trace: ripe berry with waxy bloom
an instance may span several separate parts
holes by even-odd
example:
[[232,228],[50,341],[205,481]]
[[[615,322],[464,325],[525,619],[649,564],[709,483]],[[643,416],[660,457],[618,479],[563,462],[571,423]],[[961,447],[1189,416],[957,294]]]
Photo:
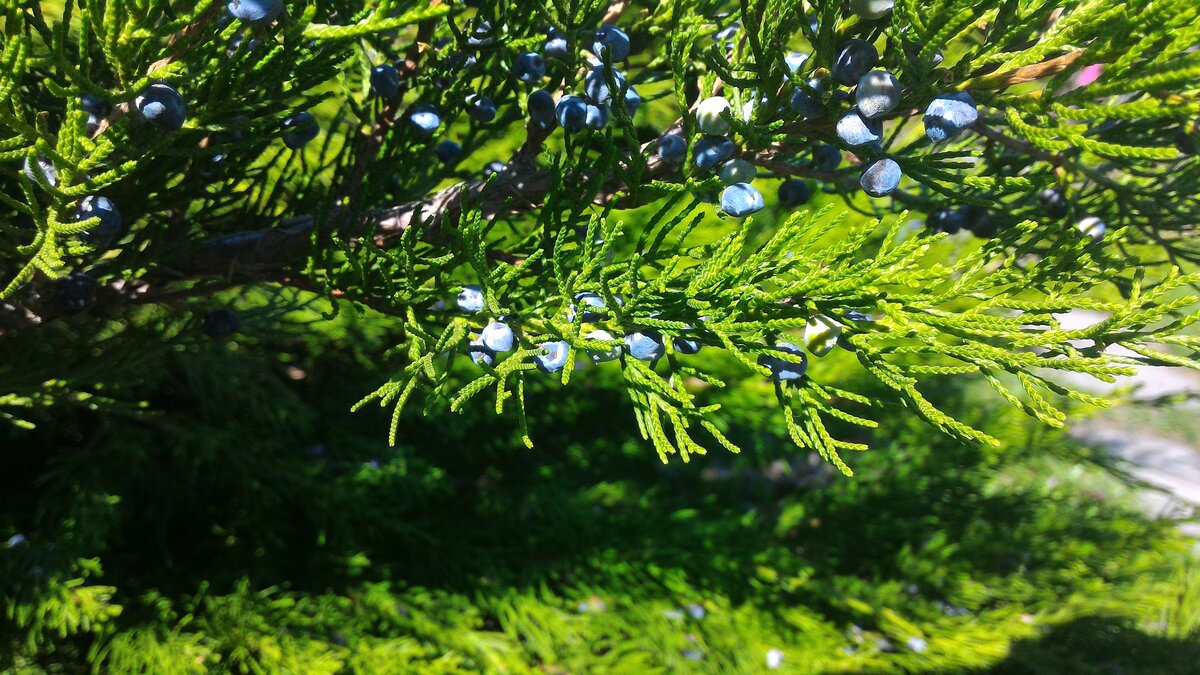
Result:
[[821,143],[813,147],[812,154],[813,167],[819,171],[828,172],[835,171],[839,166],[843,158],[841,149],[836,146],[829,144]]
[[569,343],[562,341],[553,341],[539,344],[539,352],[534,358],[535,365],[543,372],[550,374],[561,371],[566,364],[570,349]]
[[811,197],[811,189],[809,185],[806,181],[799,179],[788,179],[783,182],[778,192],[778,197],[780,205],[786,208],[793,208],[807,203]]
[[653,332],[636,331],[626,335],[624,339],[626,350],[630,357],[643,361],[653,361],[663,357],[665,350],[661,336]]
[[703,345],[698,341],[690,338],[680,337],[675,337],[672,343],[674,349],[677,353],[685,355],[693,355],[697,353],[701,350]]
[[135,99],[135,107],[146,121],[159,128],[169,131],[175,131],[183,127],[187,117],[187,107],[185,101],[176,89],[165,83],[155,83],[143,90]]
[[533,83],[541,81],[545,76],[546,69],[544,58],[535,52],[525,52],[518,56],[513,65],[512,72],[519,80],[529,83]]
[[963,220],[963,227],[978,237],[987,239],[996,236],[999,231],[999,225],[988,209],[974,205],[969,204],[960,208],[959,212]]
[[316,138],[320,132],[320,128],[316,119],[312,114],[307,111],[303,111],[285,120],[282,124],[285,133],[282,137],[285,146],[293,150],[301,148]]
[[87,220],[94,217],[99,219],[99,224],[80,234],[80,239],[86,243],[101,248],[107,248],[121,231],[123,220],[115,205],[105,196],[89,196],[80,201],[76,216],[77,221]]
[[229,0],[227,7],[229,13],[238,19],[251,23],[263,23],[275,20],[283,9],[282,2],[278,0]]
[[790,74],[795,74],[809,58],[809,54],[801,52],[790,52],[784,56],[784,60]]
[[476,55],[471,52],[457,52],[450,55],[448,61],[452,68],[457,71],[469,70],[475,67],[478,62]]
[[757,360],[758,365],[763,367],[770,371],[770,379],[779,382],[799,381],[805,375],[807,367],[807,356],[801,348],[789,342],[778,342],[771,349],[778,354],[760,354]]
[[536,90],[528,97],[528,109],[532,125],[542,129],[549,129],[555,125],[555,103],[551,94],[545,90]]
[[894,4],[894,0],[850,0],[849,9],[855,14],[865,19],[872,20],[881,18],[893,10]]
[[89,94],[83,94],[80,100],[81,109],[90,115],[102,118],[108,116],[112,110],[111,104],[96,96]]
[[728,161],[721,168],[718,175],[723,184],[729,185],[740,183],[750,183],[756,176],[756,170],[753,164],[743,159],[736,158]]
[[33,163],[27,156],[24,162],[23,169],[24,174],[33,182],[38,183],[40,178],[47,184],[51,186],[56,186],[58,182],[58,171],[51,160],[43,154],[38,153]]
[[926,134],[930,140],[936,143],[952,139],[977,121],[978,115],[976,104],[972,97],[966,92],[938,96],[929,104],[923,118]]
[[718,42],[723,41],[732,40],[738,33],[741,29],[741,23],[738,21],[734,21],[718,31],[713,35],[713,39]]
[[727,186],[721,194],[720,201],[722,210],[728,215],[739,218],[751,215],[765,208],[765,202],[761,194],[751,185],[744,183]]
[[226,56],[232,57],[240,51],[249,52],[255,50],[261,43],[261,41],[246,34],[242,33],[238,33],[230,38],[226,51]]
[[860,114],[867,118],[877,118],[893,110],[898,106],[901,96],[900,84],[890,72],[879,70],[874,70],[869,72],[860,79],[855,92],[856,98],[856,104]]
[[556,28],[552,26],[546,30],[547,38],[543,46],[543,55],[548,58],[556,58],[562,60],[566,60],[569,56],[567,36]]
[[1076,226],[1079,231],[1084,235],[1091,238],[1093,241],[1098,242],[1103,239],[1106,231],[1106,224],[1100,218],[1093,216],[1088,216],[1079,221]]
[[556,117],[558,122],[567,133],[574,133],[587,128],[588,118],[588,104],[580,97],[573,95],[567,95],[560,99],[556,107]]
[[852,110],[838,120],[836,127],[836,133],[843,142],[852,147],[861,146],[880,141],[882,137],[882,125],[879,120],[863,118],[857,111]]
[[768,103],[768,99],[762,97],[757,99],[752,98],[744,103],[741,109],[740,119],[744,122],[749,123],[754,117],[755,112],[759,105],[764,105]]
[[[607,72],[604,64],[598,64],[588,71],[584,78],[584,92],[591,101],[596,104],[605,104],[609,102],[611,95]],[[614,69],[610,72],[619,92],[626,87],[627,80],[621,72]]]
[[394,97],[398,94],[401,82],[399,71],[393,66],[388,64],[384,64],[373,67],[370,76],[370,85],[373,92],[378,96],[385,99],[389,99]]
[[1061,218],[1067,215],[1069,208],[1068,202],[1061,190],[1054,188],[1048,188],[1039,193],[1039,200],[1044,211],[1052,218]]
[[846,86],[853,86],[878,63],[879,55],[873,44],[861,39],[850,39],[841,45],[835,58],[831,71],[835,80]]
[[898,163],[890,158],[881,158],[872,162],[865,168],[860,177],[860,184],[866,193],[872,197],[882,197],[888,195],[897,188],[902,177],[902,170]]
[[727,134],[730,130],[730,124],[726,117],[733,112],[729,101],[723,97],[715,96],[704,99],[698,106],[695,113],[699,129],[706,134],[720,136]]
[[793,91],[789,103],[791,110],[805,120],[811,120],[818,119],[826,115],[826,110],[824,106],[817,96],[811,91],[804,87],[798,85]]
[[[909,61],[913,62],[917,62],[921,60],[922,43],[911,41],[902,37],[902,50]],[[936,67],[944,61],[944,55],[941,49],[937,49],[931,56],[927,57],[927,61],[929,65]],[[907,28],[902,30],[901,35],[905,36],[908,32]]]
[[736,151],[736,147],[732,141],[725,136],[702,136],[696,143],[693,155],[694,164],[699,168],[707,170],[713,169],[725,161],[731,158]]
[[483,310],[484,304],[484,295],[482,289],[476,285],[467,285],[461,290],[456,299],[456,304],[460,311],[467,313],[477,313]]
[[468,344],[468,354],[472,361],[477,365],[485,365],[489,367],[495,365],[496,353],[488,348],[476,339]]
[[597,322],[605,319],[606,303],[600,295],[592,292],[579,292],[574,297],[574,301],[567,311],[567,322],[574,323],[577,312],[582,322]]
[[873,324],[877,321],[869,315],[858,310],[846,310],[843,315],[844,319],[858,323]]
[[468,35],[467,44],[474,47],[486,45],[493,43],[495,39],[490,21],[477,19],[472,29]]
[[101,121],[107,117],[112,111],[112,107],[108,102],[90,94],[84,94],[81,98],[80,104],[83,111],[89,115],[86,125],[88,134],[94,134],[99,127]]
[[939,209],[929,214],[925,223],[926,227],[935,231],[953,234],[961,230],[964,226],[964,220],[963,215],[960,211],[952,209]]
[[601,130],[607,125],[609,117],[607,106],[600,106],[589,104],[587,106],[587,126],[593,130]]
[[686,140],[682,136],[672,133],[667,133],[660,136],[658,143],[658,154],[661,159],[666,162],[675,164],[683,162],[686,158],[687,148]]
[[615,26],[609,25],[604,25],[596,32],[592,47],[592,51],[597,57],[606,58],[614,62],[623,61],[628,58],[630,51],[630,41],[626,33]]
[[435,106],[428,104],[419,104],[414,106],[410,115],[410,122],[420,135],[425,136],[430,136],[440,127],[441,121],[440,114]]
[[454,162],[461,152],[461,147],[459,143],[448,139],[439,143],[436,149],[436,153],[440,161],[448,164]]
[[636,90],[632,86],[627,89],[626,90],[624,98],[627,114],[631,117],[635,115],[642,101],[642,99]]
[[82,272],[73,272],[68,275],[53,282],[53,303],[64,310],[73,312],[83,310],[93,302],[98,284],[89,274]]
[[[619,358],[621,354],[621,347],[617,344],[605,350],[588,350],[588,356],[594,363],[598,363],[615,360]],[[588,333],[585,337],[589,340],[611,342],[616,339],[609,332],[601,329],[597,329]]]
[[490,122],[496,117],[497,111],[495,103],[489,97],[477,94],[470,94],[466,99],[468,115],[473,119],[479,122],[484,123]]
[[491,321],[480,333],[479,341],[486,347],[494,352],[500,353],[512,350],[515,342],[515,337],[512,330],[507,324],[497,321]]

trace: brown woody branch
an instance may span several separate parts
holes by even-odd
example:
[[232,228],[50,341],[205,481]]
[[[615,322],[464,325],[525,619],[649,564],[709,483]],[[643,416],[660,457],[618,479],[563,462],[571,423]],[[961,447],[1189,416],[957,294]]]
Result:
[[628,4],[627,0],[619,0],[619,1],[611,3],[602,20],[602,23],[607,24],[614,24],[618,21],[625,10]]
[[1065,70],[1086,53],[1086,49],[1081,48],[1041,62],[1006,71],[995,73],[978,74],[961,83],[959,88],[964,90],[969,89],[1000,89],[1015,85],[1034,81],[1055,75]]
[[1046,151],[1026,140],[1009,136],[979,121],[972,127],[975,131],[988,140],[1018,152],[1025,154],[1034,159],[1045,162],[1051,166],[1064,168],[1086,177],[1100,185],[1113,190],[1121,190],[1122,186],[1100,172],[1082,165],[1063,154],[1055,154]]
[[[375,246],[391,247],[408,228],[420,225],[423,239],[435,242],[454,229],[465,207],[478,209],[486,220],[535,210],[543,204],[551,183],[550,173],[538,167],[535,161],[550,131],[529,128],[527,140],[504,170],[490,179],[467,180],[417,200],[368,213],[363,220],[331,227],[345,212],[334,213],[318,230],[317,218],[309,216],[290,219],[276,227],[216,237],[170,255],[142,279],[101,289],[95,303],[96,311],[136,304],[164,302],[195,294],[250,281],[272,281],[320,292],[324,290],[288,272],[311,252],[314,237],[321,239],[331,231],[372,233]],[[748,156],[751,162],[780,176],[799,176],[835,183],[844,188],[853,189],[858,181],[852,176],[821,172],[785,161],[796,149],[777,145]],[[622,208],[634,206],[627,200],[634,187],[609,176],[598,193],[589,197],[596,205],[618,200]],[[661,179],[672,180],[675,169],[651,153],[641,174],[642,183]],[[519,265],[522,259],[505,252],[489,252],[489,258]],[[595,176],[582,175],[570,181],[577,184],[589,183]],[[47,318],[54,313],[50,308],[36,307],[36,314]],[[180,282],[193,283],[185,291],[170,290]],[[643,156],[653,146],[651,142],[641,148]],[[329,293],[335,297],[346,297],[336,289]],[[372,307],[381,303],[363,302]]]
[[[140,280],[102,289],[96,300],[97,310],[178,299],[180,293],[192,295],[251,281],[271,281],[341,297],[350,297],[342,291],[324,289],[288,272],[304,260],[316,242],[336,231],[349,238],[366,231],[376,246],[389,247],[410,227],[421,226],[423,239],[436,242],[455,229],[465,208],[478,209],[486,220],[535,210],[543,204],[551,183],[550,173],[538,167],[536,161],[551,131],[528,127],[526,140],[503,171],[489,179],[466,180],[422,198],[348,219],[344,208],[334,212],[323,224],[311,216],[290,219],[275,227],[212,238],[170,256]],[[820,172],[810,166],[789,163],[797,148],[778,143],[746,157],[754,164],[778,176],[811,178],[835,184],[845,190],[855,190],[858,181],[852,174]],[[621,208],[633,206],[629,199],[634,187],[609,176],[598,193],[587,197],[599,205],[617,200]],[[1064,158],[1047,154],[1017,139],[1010,138],[980,124],[977,130],[988,139],[1010,145],[1043,161],[1061,165]],[[676,168],[662,162],[650,152],[640,181],[673,180]],[[489,258],[519,265],[523,260],[506,252],[490,251]],[[910,206],[925,201],[916,196],[897,192],[894,198]],[[567,182],[577,184],[589,183],[596,176],[580,175]],[[355,301],[385,310],[386,304],[355,297]],[[46,316],[53,311],[36,306],[34,315]],[[644,157],[654,144],[649,142],[640,149]],[[180,292],[178,281],[192,284]],[[668,129],[682,127],[679,120]]]

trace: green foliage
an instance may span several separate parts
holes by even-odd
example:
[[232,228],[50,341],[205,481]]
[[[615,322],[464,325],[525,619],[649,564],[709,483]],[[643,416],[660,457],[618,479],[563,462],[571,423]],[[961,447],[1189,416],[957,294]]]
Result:
[[[1004,449],[957,443],[899,410],[883,411],[878,452],[847,458],[859,478],[844,481],[815,456],[795,456],[781,428],[762,424],[757,377],[731,378],[720,401],[738,414],[726,433],[749,452],[667,467],[633,441],[632,403],[615,394],[531,382],[527,396],[553,434],[541,434],[536,452],[521,447],[519,433],[495,417],[403,414],[399,446],[385,448],[373,426],[344,411],[341,398],[358,387],[354,354],[325,346],[331,336],[346,335],[365,348],[386,343],[385,318],[302,324],[310,317],[248,314],[286,329],[260,339],[305,376],[300,380],[240,349],[187,340],[145,365],[155,376],[138,383],[157,410],[124,417],[82,410],[75,424],[0,435],[0,537],[20,528],[27,543],[0,549],[0,663],[23,672],[92,669],[101,672],[303,672],[764,671],[768,650],[784,651],[783,672],[945,671],[1062,672],[1084,660],[1100,671],[1188,673],[1200,651],[1197,560],[1168,521],[1148,522],[1127,504],[1129,491],[1102,466],[1102,456],[1021,419],[972,404],[983,385],[943,387],[932,402],[1004,440]],[[75,428],[104,424],[86,452],[45,454],[33,449],[68,447]],[[850,361],[842,369],[858,388],[881,393],[886,385],[850,375]],[[913,636],[929,642],[922,653],[905,645]]]
[[[55,317],[53,278],[82,268],[102,283],[98,311],[129,319],[132,302],[178,306],[176,299],[259,279],[316,290],[395,314],[403,328],[394,378],[363,400],[393,407],[392,442],[405,404],[474,412],[485,395],[526,425],[525,392],[540,341],[566,340],[572,351],[561,381],[579,380],[572,362],[600,345],[568,310],[576,292],[597,292],[610,308],[602,327],[618,337],[638,329],[690,337],[765,376],[757,361],[777,341],[823,316],[845,325],[837,344],[892,391],[881,401],[817,374],[775,394],[791,439],[848,472],[843,455],[866,447],[830,433],[831,419],[875,427],[881,404],[899,404],[955,438],[988,443],[996,440],[931,404],[926,393],[948,376],[982,375],[1005,401],[1056,427],[1066,418],[1046,397],[1065,391],[1046,372],[1069,371],[1108,380],[1136,364],[1196,365],[1187,309],[1194,303],[1190,235],[1200,184],[1200,163],[1183,153],[1197,111],[1197,8],[1190,3],[1008,2],[899,3],[889,16],[872,22],[844,12],[840,2],[566,4],[490,3],[478,10],[447,3],[292,3],[278,22],[250,27],[223,15],[220,2],[188,8],[117,0],[6,8],[4,20],[0,161],[53,164],[57,180],[40,170],[6,172],[0,246],[13,333]],[[691,107],[709,92],[722,92],[740,113],[728,119],[741,149],[765,177],[817,177],[840,195],[788,216],[773,209],[733,226],[708,215],[719,181],[690,164],[672,168],[656,157],[654,138],[666,127],[698,139]],[[797,119],[787,100],[804,77],[827,80],[837,46],[852,35],[872,40],[905,89],[880,148],[855,149],[850,167],[825,174],[806,160],[816,142],[839,144],[831,120],[846,109],[834,96],[821,120]],[[548,24],[567,35],[569,57],[549,59],[549,90],[578,91],[587,72],[590,28],[606,13],[630,30],[635,48],[624,81],[610,64],[599,69],[618,102],[636,84],[647,102],[636,114],[617,104],[606,129],[570,136],[525,125],[527,87],[507,73],[517,53],[540,47]],[[640,432],[663,458],[732,449],[721,407],[691,385],[719,379],[671,353],[657,364],[620,363]],[[522,347],[493,366],[471,374],[452,363],[482,323],[436,310],[467,282],[484,287],[487,317],[508,316]],[[927,212],[956,203],[988,208],[999,236],[966,247],[910,230],[905,209]],[[983,105],[981,122],[949,143],[934,147],[915,124],[930,98],[967,90]],[[130,99],[156,80],[176,86],[188,101],[189,121],[173,135],[141,123]],[[31,423],[20,411],[102,394],[60,374],[60,386],[6,387],[1,415],[18,425]],[[131,226],[111,252],[79,238],[100,221],[73,217],[80,197],[109,194]],[[855,188],[855,163],[886,154],[900,162],[909,183],[889,200],[864,201]],[[416,104],[434,104],[469,158],[460,164],[431,161],[436,143],[407,122]],[[1099,216],[1110,228],[1102,244],[1042,212],[1035,195],[1053,185],[1068,194],[1072,219]],[[282,120],[310,107],[317,112],[324,135],[301,151],[281,148]],[[402,92],[387,101],[371,94],[365,75],[380,61],[397,61]],[[1065,332],[1055,315],[1076,308],[1103,309],[1111,318],[1089,328]],[[501,105],[495,121],[462,120],[468,96],[485,93]],[[83,93],[115,103],[113,114],[97,122],[81,108]],[[498,155],[511,157],[504,170],[480,181],[469,170]],[[782,57],[795,48],[812,54],[794,75]],[[737,19],[741,27],[728,42],[708,37]]]
[[[1144,364],[1197,367],[1195,214],[1200,201],[1200,6],[1191,2],[1072,0],[898,1],[889,16],[863,20],[840,0],[500,2],[289,0],[278,21],[252,26],[228,18],[220,1],[70,0],[0,5],[0,537],[0,667],[26,671],[169,672],[760,671],[771,647],[797,672],[984,669],[1061,672],[1077,653],[1104,655],[1106,667],[1188,673],[1197,659],[1196,561],[1172,529],[1136,516],[1098,458],[1058,436],[1068,417],[1107,402],[1063,385],[1063,373],[1110,381]],[[541,48],[549,25],[567,37],[568,57],[547,59],[546,90],[566,94],[583,89],[593,31],[603,19],[627,29],[634,49],[629,62],[598,70],[619,103],[636,86],[641,109],[613,105],[608,126],[571,135],[528,123],[528,86],[509,73],[517,54]],[[810,204],[786,214],[768,188],[768,208],[741,222],[720,216],[716,175],[657,157],[657,139],[665,129],[699,141],[694,105],[716,93],[732,102],[731,135],[763,187],[788,177],[820,182]],[[824,117],[801,120],[788,104],[796,87],[829,81],[836,51],[847,38],[869,39],[904,87],[879,147],[848,148],[834,128],[851,104],[845,91],[821,94]],[[810,344],[807,376],[788,386],[770,382],[760,359],[815,325],[840,326],[832,352]],[[918,119],[935,95],[967,91],[979,102],[980,121],[949,142],[932,146]],[[142,121],[134,99],[157,81],[178,88],[189,109],[183,129],[167,133]],[[960,205],[988,210],[994,237],[945,236],[920,227],[920,215]],[[489,320],[506,317],[519,346],[489,366],[472,365],[463,350]],[[664,358],[589,365],[587,352],[617,347],[634,330],[664,335]],[[866,199],[857,186],[863,164],[886,155],[903,167],[904,183],[887,199]],[[76,217],[82,198],[98,194],[118,205],[125,225],[110,248],[90,237],[103,221]],[[299,150],[285,146],[285,120],[311,109],[322,134]],[[204,315],[218,308],[237,308],[243,326],[236,338],[203,336]],[[531,362],[548,339],[570,344],[567,367],[550,377]],[[386,101],[370,92],[369,71],[394,62],[401,92]],[[467,283],[484,289],[482,314],[454,313],[453,297]],[[435,105],[443,125],[430,136],[409,124],[415,105]],[[602,297],[606,316],[587,322],[571,305],[582,291]],[[466,99],[483,93],[499,104],[494,121],[469,119]],[[1052,186],[1067,196],[1068,216],[1050,218],[1037,195]],[[828,172],[810,160],[817,144],[837,145],[845,165]],[[1061,315],[1080,308],[1104,315],[1095,325],[1067,329]],[[462,144],[461,160],[440,162],[434,148],[448,138]],[[1099,242],[1074,225],[1087,215],[1108,223]],[[93,119],[82,96],[110,102],[112,113]],[[995,402],[1038,420],[1033,428],[993,409]],[[703,343],[701,355],[678,353],[675,337]],[[794,74],[784,57],[793,49],[811,54]]]
[[[753,371],[768,374],[755,360],[782,331],[803,328],[813,316],[832,316],[845,325],[841,344],[853,352],[865,370],[892,390],[906,406],[940,429],[963,440],[996,443],[994,439],[932,406],[917,386],[934,376],[981,374],[1005,400],[1056,427],[1066,418],[1045,396],[1060,393],[1101,405],[1094,397],[1068,391],[1045,374],[1049,371],[1084,373],[1109,382],[1139,363],[1193,365],[1192,360],[1161,353],[1151,342],[1195,349],[1195,338],[1177,333],[1195,320],[1189,314],[1171,320],[1196,301],[1182,292],[1199,278],[1174,272],[1148,286],[1138,271],[1126,298],[1101,303],[1097,291],[1124,262],[1071,237],[1032,262],[1020,252],[1044,244],[1033,223],[1021,223],[999,240],[1014,250],[1000,257],[988,245],[948,257],[937,235],[902,236],[902,216],[880,236],[878,219],[849,224],[829,207],[795,214],[753,243],[753,224],[707,244],[687,240],[699,218],[688,218],[696,203],[676,197],[651,216],[637,243],[627,242],[620,222],[603,230],[594,218],[580,244],[572,243],[569,228],[560,229],[554,263],[532,285],[551,287],[549,307],[527,308],[521,300],[532,273],[517,276],[508,264],[475,264],[495,315],[548,314],[549,322],[520,321],[525,343],[564,339],[578,352],[606,347],[587,339],[582,322],[566,322],[575,293],[590,290],[608,299],[613,325],[656,329],[668,338],[689,336],[721,349]],[[375,400],[399,413],[415,391],[449,399],[452,411],[495,386],[497,412],[511,393],[506,385],[510,377],[520,385],[533,368],[522,351],[460,387],[450,361],[440,357],[469,334],[470,322],[456,318],[436,337],[429,331],[443,319],[408,311],[404,328],[412,338],[404,376],[388,383],[358,405]],[[720,404],[706,404],[687,388],[688,378],[721,384],[669,352],[664,365],[657,368],[629,359],[622,364],[641,430],[663,458],[705,453],[691,431],[700,426],[721,445],[737,450],[713,423]],[[787,425],[798,446],[814,449],[848,473],[838,451],[866,449],[864,445],[837,440],[825,428],[830,417],[876,426],[867,416],[878,401],[813,378],[777,392]],[[1075,308],[1104,311],[1110,318],[1087,328],[1062,330],[1055,315]],[[480,250],[477,230],[492,227],[477,214],[465,214],[459,225],[467,250]],[[1017,393],[995,376],[1004,373],[1017,375]],[[1110,347],[1123,347],[1143,358],[1113,357]],[[834,405],[837,400],[859,407],[852,413]],[[540,250],[532,250],[521,268],[530,267]],[[1072,260],[1072,273],[1064,274],[1062,260]],[[613,248],[627,253],[604,262]],[[841,231],[837,242],[827,241],[833,231]],[[419,254],[401,248],[401,256]]]

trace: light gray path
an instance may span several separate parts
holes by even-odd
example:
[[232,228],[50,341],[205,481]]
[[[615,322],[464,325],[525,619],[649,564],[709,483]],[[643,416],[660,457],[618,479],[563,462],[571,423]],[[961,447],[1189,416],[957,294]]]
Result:
[[[1106,425],[1096,425],[1085,422],[1071,429],[1071,436],[1087,444],[1107,449],[1112,455],[1127,463],[1129,474],[1155,489],[1140,490],[1138,497],[1147,513],[1156,517],[1188,517],[1194,515],[1200,507],[1200,451],[1190,445],[1146,434],[1138,430],[1116,428]],[[1200,538],[1200,523],[1183,523],[1180,528],[1191,536]]]
[[[1200,508],[1200,449],[1186,442],[1166,437],[1162,430],[1139,422],[1137,417],[1099,415],[1074,424],[1069,432],[1071,436],[1086,443],[1104,448],[1128,465],[1130,474],[1155,489],[1140,491],[1139,498],[1150,515],[1177,517],[1195,514]],[[1089,377],[1068,376],[1060,379],[1062,383],[1090,393],[1105,395],[1124,393],[1135,401],[1152,400],[1175,394],[1200,394],[1200,373],[1183,368],[1169,367],[1139,367],[1136,375],[1120,378],[1113,384],[1101,382]],[[1192,428],[1175,430],[1174,436],[1195,436],[1198,431],[1195,420],[1200,418],[1200,404],[1192,401],[1176,404],[1179,412],[1187,413],[1175,416]],[[1059,317],[1064,328],[1082,328],[1102,320],[1106,315],[1088,311],[1076,311]],[[1186,523],[1180,529],[1200,539],[1200,523]]]

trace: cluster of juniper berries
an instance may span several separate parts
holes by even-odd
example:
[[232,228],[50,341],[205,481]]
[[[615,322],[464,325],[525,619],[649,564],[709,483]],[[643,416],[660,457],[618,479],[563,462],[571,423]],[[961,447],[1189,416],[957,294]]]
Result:
[[[893,194],[903,177],[901,161],[885,153],[883,123],[900,108],[905,89],[891,72],[878,68],[880,56],[874,43],[853,37],[837,47],[830,66],[805,79],[799,75],[809,55],[796,52],[785,55],[791,88],[784,114],[814,125],[830,118],[839,142],[861,159],[860,188],[874,199]],[[615,98],[633,118],[642,100],[617,66],[631,54],[630,37],[618,26],[602,25],[584,47],[590,54],[580,93],[555,94],[540,87],[547,74],[547,59],[570,60],[568,37],[553,27],[548,30],[540,52],[522,52],[511,62],[511,77],[534,88],[525,101],[530,127],[548,131],[560,126],[568,135],[605,129]],[[662,134],[649,148],[661,163],[681,167],[690,158],[698,172],[716,175],[724,186],[718,201],[723,214],[742,219],[765,208],[765,198],[753,184],[758,175],[753,158],[742,157],[733,137],[735,111],[727,97],[713,96],[701,99],[692,112],[698,135],[689,141],[681,124]],[[627,333],[621,342],[600,327],[584,336],[589,340],[612,343],[610,350],[587,352],[595,363],[627,356],[652,363],[671,350],[681,354],[696,354],[704,342],[701,334],[665,337],[652,330]],[[923,123],[927,139],[934,144],[953,140],[979,120],[976,102],[968,92],[944,92],[928,102],[909,101],[924,106]],[[148,124],[167,132],[180,130],[188,120],[187,101],[175,87],[161,81],[145,87],[130,106]],[[75,218],[97,222],[79,235],[82,242],[99,249],[108,248],[121,235],[123,221],[115,203],[97,194],[80,200]],[[995,222],[988,210],[971,205],[937,210],[927,215],[926,227],[944,233],[968,231],[984,239],[998,234]],[[500,354],[514,350],[517,337],[504,320],[491,320],[469,344],[469,354],[476,363],[492,366]],[[802,350],[782,341],[774,346],[779,355],[764,355],[759,361],[779,382],[801,378],[807,364]],[[229,0],[225,19],[261,25],[276,20],[283,9],[280,0]],[[321,134],[316,116],[300,110],[283,122],[280,137],[286,147],[298,151]],[[810,352],[821,356],[835,345],[842,325],[831,317],[816,316],[810,322],[804,338]],[[387,101],[401,96],[401,64],[384,64],[372,67],[368,78],[372,94]],[[443,125],[442,115],[433,104],[418,102],[409,107],[405,117],[419,137],[433,137]],[[843,148],[827,143],[815,143],[808,166],[818,175],[832,175],[843,162]],[[605,301],[595,293],[580,293],[569,311],[568,320],[594,323],[604,320]],[[85,306],[95,292],[88,276],[72,275],[59,282],[66,305],[76,309]],[[777,191],[779,206],[791,209],[807,203],[813,194],[809,182],[786,176]],[[491,43],[497,37],[488,21],[477,20],[464,35],[467,50],[454,54],[467,67],[475,61],[471,48]],[[551,374],[564,368],[569,351],[566,341],[541,343],[535,365]],[[464,110],[474,122],[486,124],[497,117],[497,103],[481,92],[466,96]],[[87,94],[80,103],[89,116],[88,130],[95,133],[114,112],[111,103]],[[42,154],[24,164],[25,174],[35,182],[56,186],[59,170]],[[1065,218],[1071,209],[1062,191],[1053,187],[1038,195],[1044,212],[1053,219]],[[849,8],[867,20],[879,19],[892,11],[892,0],[855,0]],[[480,313],[485,305],[481,289],[467,285],[457,298],[460,311]],[[226,337],[238,329],[237,320],[223,313],[206,321],[205,331],[215,337]],[[1105,222],[1087,215],[1075,225],[1082,234],[1098,242],[1105,235]],[[454,140],[444,139],[435,146],[436,157],[445,164],[455,164],[463,148]],[[1193,124],[1190,133],[1181,132],[1177,145],[1184,152],[1200,151],[1200,133]],[[729,45],[740,28],[736,23],[717,32],[715,39]],[[749,122],[755,113],[755,97],[738,112],[742,122]],[[504,171],[505,164],[494,161],[484,169],[485,176]]]

